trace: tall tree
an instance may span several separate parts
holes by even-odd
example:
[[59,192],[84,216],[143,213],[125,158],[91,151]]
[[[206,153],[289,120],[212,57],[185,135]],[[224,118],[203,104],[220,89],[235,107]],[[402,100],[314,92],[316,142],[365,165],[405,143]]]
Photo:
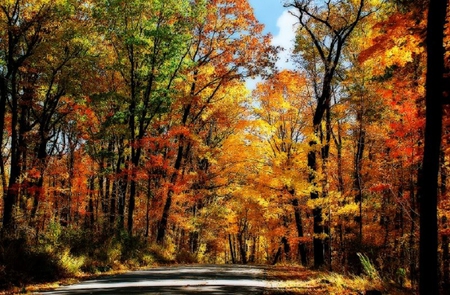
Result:
[[442,0],[430,0],[428,9],[426,42],[427,48],[426,103],[426,116],[425,139],[422,173],[420,181],[420,250],[419,265],[420,269],[419,288],[420,294],[439,294],[439,285],[438,272],[439,268],[438,259],[438,222],[437,218],[438,214],[437,210],[438,192],[438,178],[442,129],[442,123],[444,96],[444,47],[443,43],[444,37],[444,29],[447,11],[448,1]]
[[[283,71],[276,74],[263,83],[258,84],[252,95],[258,102],[259,107],[255,109],[255,114],[259,121],[261,135],[268,147],[267,158],[269,167],[261,169],[269,175],[262,176],[266,173],[261,173],[260,187],[263,195],[264,191],[271,190],[287,199],[278,201],[292,204],[298,241],[297,245],[302,265],[307,265],[307,259],[304,229],[302,206],[305,202],[302,192],[308,184],[299,180],[306,174],[305,168],[301,169],[303,162],[299,158],[304,155],[307,129],[307,122],[310,98],[307,80],[303,74],[287,71]],[[269,134],[264,134],[262,130],[268,130]],[[269,181],[275,176],[275,180]]]
[[[314,86],[316,101],[313,119],[313,134],[309,143],[310,147],[308,154],[309,181],[312,187],[310,197],[313,201],[319,198],[319,192],[317,175],[318,169],[317,153],[318,145],[322,142],[321,154],[325,167],[329,152],[329,146],[331,135],[330,109],[332,94],[332,87],[336,71],[339,65],[343,48],[346,44],[347,40],[360,20],[365,16],[364,9],[364,0],[356,1],[330,0],[319,3],[309,0],[286,1],[285,7],[293,8],[292,13],[299,21],[300,27],[298,35],[297,45],[300,51],[310,51],[309,57],[313,59],[310,68],[314,72],[310,73],[314,79]],[[321,237],[324,233],[321,205],[316,205],[313,210],[314,226],[314,264],[316,268],[325,264],[324,247],[324,242]],[[326,118],[325,138],[318,142],[321,137],[322,129],[322,122]],[[306,31],[306,36],[300,35],[302,31]],[[320,66],[315,64],[315,60],[319,62]]]
[[[130,149],[130,161],[126,164],[130,174],[129,196],[127,226],[128,232],[132,234],[133,224],[133,216],[135,208],[137,192],[137,171],[140,167],[143,150],[141,143],[154,117],[168,108],[171,102],[174,83],[184,65],[184,61],[187,56],[191,30],[190,15],[197,12],[198,8],[187,1],[144,1],[140,0],[132,1],[109,1],[99,1],[97,9],[100,22],[104,22],[104,30],[107,37],[111,42],[116,54],[116,65],[120,72],[126,87],[128,109],[126,113],[128,124],[128,142]],[[124,222],[123,210],[119,210],[120,224]],[[128,183],[127,175],[123,182]]]
[[[195,129],[196,124],[203,123],[201,119],[213,103],[221,99],[222,88],[243,78],[262,73],[272,65],[273,49],[270,45],[268,36],[262,34],[262,25],[258,23],[247,0],[216,0],[207,2],[205,11],[201,18],[198,18],[193,31],[194,36],[190,43],[189,58],[192,65],[187,72],[188,87],[186,91],[180,112],[180,127]],[[171,176],[171,183],[176,184],[185,161],[190,155],[192,142],[186,134],[181,133],[177,139],[178,145],[177,153],[174,165],[174,171]],[[164,239],[174,191],[170,189],[167,194],[161,218],[159,222],[157,241],[161,244]]]
[[[53,21],[56,17],[56,13],[58,4],[52,2],[39,0],[31,1],[15,0],[0,3],[0,26],[1,30],[0,37],[2,41],[0,48],[0,130],[10,130],[10,143],[9,162],[5,158],[2,151],[0,158],[2,179],[4,208],[3,213],[3,229],[13,228],[14,222],[14,214],[13,209],[18,199],[21,184],[20,176],[26,166],[26,136],[32,127],[29,120],[33,98],[36,94],[35,84],[39,76],[33,72],[33,62],[29,61],[43,45],[45,40],[53,28]],[[10,117],[6,125],[6,109],[9,109]],[[0,147],[4,146],[4,133],[0,138]],[[5,165],[9,163],[9,174],[5,170]],[[8,174],[8,182],[6,179]]]

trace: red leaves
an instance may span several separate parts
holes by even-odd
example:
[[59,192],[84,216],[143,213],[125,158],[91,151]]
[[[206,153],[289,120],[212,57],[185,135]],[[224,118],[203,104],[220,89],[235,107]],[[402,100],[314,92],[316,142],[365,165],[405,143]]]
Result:
[[382,193],[390,189],[391,189],[391,185],[387,183],[379,183],[370,187],[369,191],[376,193]]

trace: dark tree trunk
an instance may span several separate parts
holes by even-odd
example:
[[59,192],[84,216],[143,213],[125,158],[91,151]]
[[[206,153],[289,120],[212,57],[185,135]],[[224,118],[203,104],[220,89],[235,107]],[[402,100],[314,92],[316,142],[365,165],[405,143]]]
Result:
[[230,251],[232,262],[232,264],[235,264],[236,262],[236,260],[234,248],[232,238],[230,233],[228,236]]
[[426,103],[426,116],[425,139],[422,173],[420,181],[419,195],[420,205],[420,242],[419,265],[420,269],[419,286],[420,295],[431,295],[438,294],[439,290],[438,269],[439,269],[438,258],[438,231],[437,208],[439,160],[442,130],[442,106],[444,99],[443,95],[444,85],[443,75],[444,71],[444,49],[443,45],[444,29],[447,7],[447,1],[443,0],[430,0],[428,14],[427,37],[426,41],[427,47]]
[[146,210],[146,222],[145,233],[145,237],[149,237],[150,223],[150,205],[152,197],[151,183],[152,179],[149,177],[147,181],[147,191]]
[[[157,243],[162,244],[165,237],[168,220],[169,215],[172,202],[172,199],[174,191],[173,188],[169,188],[165,204],[163,209],[163,213],[158,226]],[[179,144],[176,158],[174,166],[174,171],[171,177],[171,184],[175,186],[178,179],[178,175],[182,164],[184,153],[184,136],[180,134],[179,139]],[[187,122],[187,120],[191,110],[191,104],[189,104],[184,107],[182,122],[184,126]]]
[[282,247],[280,246],[277,251],[273,261],[272,264],[273,265],[274,265],[280,260],[282,251]]
[[169,190],[163,211],[163,213],[160,221],[158,225],[157,242],[157,243],[162,244],[164,240],[168,221],[169,214],[171,206],[173,193],[173,190]]
[[[7,101],[7,89],[6,78],[1,76],[0,77],[0,129],[3,132],[5,124],[6,103]],[[6,190],[7,186],[6,175],[4,164],[4,160],[3,153],[0,152],[0,169],[1,179],[2,189],[3,187],[2,195],[6,195]],[[0,149],[3,149],[3,133],[1,137],[0,135]]]
[[[112,184],[110,204],[109,211],[109,224],[112,229],[116,220],[117,209],[117,205],[119,198],[120,192],[119,192],[121,185],[120,186],[121,180],[121,175],[122,171],[121,166],[124,160],[123,155],[123,145],[120,138],[118,144],[118,149],[117,151],[118,157],[115,169],[115,179]],[[114,169],[114,165],[112,159],[110,165],[112,171]]]
[[354,188],[356,191],[355,202],[359,204],[359,215],[357,220],[359,227],[359,242],[362,246],[363,236],[363,222],[362,217],[363,219],[362,208],[363,201],[362,186],[362,174],[361,176],[363,153],[364,155],[365,141],[365,131],[362,125],[362,114],[359,119],[360,123],[357,141],[357,147],[354,162]]
[[[441,247],[442,255],[442,277],[440,280],[442,283],[442,290],[450,290],[450,260],[449,245],[450,247],[449,235],[446,233],[442,233]],[[446,196],[447,192],[447,184],[446,186],[447,178],[447,173],[445,165],[445,152],[441,150],[441,161],[440,170],[441,175],[440,196]],[[448,229],[448,220],[446,216],[443,216],[441,221],[443,230]],[[447,210],[450,208],[446,207],[441,209]]]
[[[301,215],[301,211],[299,206],[299,202],[297,198],[296,197],[293,201],[294,213],[295,221],[299,239],[304,237],[302,221]],[[306,267],[307,263],[306,246],[304,242],[299,242],[298,245],[298,249],[302,265]]]
[[130,186],[130,193],[128,209],[128,220],[127,224],[128,232],[131,236],[132,232],[133,226],[133,216],[135,208],[135,200],[137,192],[137,188],[136,173],[139,165],[142,148],[140,147],[135,149],[132,153],[133,154],[132,161],[132,168]]
[[11,105],[11,141],[10,172],[8,186],[4,197],[3,220],[3,229],[7,231],[12,230],[14,226],[13,213],[13,208],[17,201],[19,190],[19,177],[21,172],[20,165],[20,155],[18,138],[19,136],[17,128],[18,122],[18,99],[16,93],[16,75],[12,74],[12,86]]
[[86,228],[91,229],[93,229],[94,223],[95,225],[94,206],[93,197],[94,193],[95,183],[95,177],[91,176],[89,179],[88,184],[88,201],[85,224],[86,222]]
[[247,264],[247,260],[246,241],[244,235],[246,234],[243,232],[239,233],[238,233],[237,237],[238,241],[240,254],[241,258],[241,263],[243,264]]
[[290,259],[290,249],[291,249],[288,241],[286,237],[284,237],[282,238],[283,248],[284,252],[286,261],[289,261]]
[[[339,63],[343,47],[346,43],[347,39],[363,16],[362,13],[364,5],[364,0],[360,0],[355,7],[355,15],[351,15],[344,21],[345,25],[340,26],[338,30],[329,15],[333,12],[324,7],[330,8],[330,6],[317,7],[315,1],[294,1],[287,1],[285,7],[292,7],[296,9],[298,13],[297,17],[300,25],[306,32],[312,42],[315,51],[318,55],[322,63],[324,70],[320,83],[316,82],[315,86],[316,104],[313,119],[314,137],[319,138],[321,127],[325,112],[329,110],[332,91],[332,84],[336,69]],[[322,214],[322,207],[316,206],[313,210],[313,222],[314,236],[313,240],[314,256],[314,265],[317,269],[325,264],[325,245],[323,240],[318,237],[324,233]],[[316,175],[317,171],[316,147],[318,143],[315,138],[309,142],[310,149],[308,155],[309,182],[312,187],[310,198],[314,200],[319,198]],[[328,146],[330,133],[327,131],[326,146],[321,150],[325,155],[328,154]],[[323,43],[322,39],[325,31],[330,42]],[[325,161],[328,157],[323,155]],[[329,17],[323,18],[322,14]],[[318,33],[318,28],[322,30]]]
[[[126,196],[128,185],[128,181],[129,177],[127,171],[127,173],[122,176],[122,175],[119,176],[118,189],[118,216],[119,220],[118,221],[118,228],[116,229],[120,230],[124,229],[125,209],[125,204]],[[124,159],[125,165],[125,171],[129,170],[128,169],[129,163],[129,159],[128,157]],[[122,172],[121,168],[120,171]]]
[[256,236],[253,236],[252,239],[252,243],[251,252],[249,258],[249,263],[255,263],[256,261],[256,252],[257,244],[257,240]]

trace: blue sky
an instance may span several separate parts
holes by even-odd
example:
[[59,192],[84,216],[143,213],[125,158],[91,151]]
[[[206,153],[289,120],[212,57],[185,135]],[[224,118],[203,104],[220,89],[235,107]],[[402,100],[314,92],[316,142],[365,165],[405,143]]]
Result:
[[[272,44],[276,46],[282,46],[285,50],[279,54],[279,60],[276,65],[280,69],[294,69],[294,65],[290,60],[290,53],[292,49],[295,36],[295,28],[296,20],[283,6],[281,0],[249,0],[250,5],[254,8],[254,13],[256,17],[261,23],[265,25],[265,33],[271,33],[273,37]],[[250,89],[255,89],[257,81],[258,82],[262,80],[258,78],[256,79],[250,79],[246,81],[247,87]]]
[[254,8],[254,12],[256,17],[259,21],[265,25],[265,33],[269,32],[274,35],[278,34],[279,29],[277,26],[277,20],[282,14],[285,9],[282,4],[281,0],[249,0],[250,5]]

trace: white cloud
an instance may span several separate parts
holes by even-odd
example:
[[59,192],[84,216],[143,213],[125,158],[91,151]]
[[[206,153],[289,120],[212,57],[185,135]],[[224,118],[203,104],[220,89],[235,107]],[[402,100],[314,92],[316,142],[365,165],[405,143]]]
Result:
[[262,79],[259,75],[258,77],[252,78],[248,78],[245,80],[247,89],[252,90],[256,89],[257,84],[260,82],[262,82]]
[[[298,21],[294,15],[290,14],[288,10],[284,10],[284,12],[278,17],[277,22],[277,26],[279,29],[278,34],[274,35],[272,41],[272,45],[281,47],[285,50],[279,52],[279,59],[276,64],[276,65],[279,70],[288,69],[295,69],[294,63],[291,59],[291,55],[294,47],[295,36],[296,30],[298,26]],[[247,79],[246,84],[247,88],[251,90],[255,89],[257,84],[262,81],[261,77],[258,77],[254,79]]]
[[294,47],[295,33],[298,26],[298,20],[286,9],[282,14],[277,21],[277,26],[279,30],[278,34],[273,37],[272,44],[284,48],[284,51],[279,53],[279,61],[277,62],[277,66],[280,70],[283,69],[294,69],[294,65],[291,59],[291,54]]

